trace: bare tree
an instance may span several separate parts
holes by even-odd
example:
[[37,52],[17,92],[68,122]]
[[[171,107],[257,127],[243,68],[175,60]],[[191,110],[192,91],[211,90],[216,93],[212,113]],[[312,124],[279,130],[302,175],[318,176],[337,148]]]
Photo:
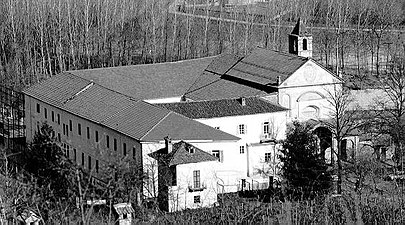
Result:
[[380,79],[380,84],[386,95],[386,98],[380,98],[376,103],[376,107],[381,110],[377,111],[376,119],[378,119],[377,124],[381,129],[381,131],[390,135],[394,145],[395,151],[394,155],[398,166],[401,166],[401,170],[404,170],[404,147],[405,141],[404,137],[405,133],[405,122],[404,118],[405,114],[405,58],[397,58],[393,55],[394,59],[388,69]]
[[328,94],[327,99],[330,105],[330,117],[328,120],[324,120],[323,123],[327,125],[330,129],[333,137],[336,141],[336,149],[333,150],[337,156],[337,174],[338,178],[337,183],[337,193],[340,194],[342,193],[342,172],[343,168],[342,165],[342,161],[345,155],[342,148],[342,142],[346,137],[350,136],[352,132],[356,129],[360,127],[360,123],[357,119],[359,116],[359,111],[352,108],[353,102],[353,96],[350,95],[350,91],[345,88],[334,86],[333,90],[327,90]]

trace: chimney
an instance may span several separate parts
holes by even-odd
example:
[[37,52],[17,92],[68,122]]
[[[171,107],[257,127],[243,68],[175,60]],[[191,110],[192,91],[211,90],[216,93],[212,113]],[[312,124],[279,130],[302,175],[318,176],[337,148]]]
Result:
[[168,154],[172,152],[172,146],[173,148],[172,143],[170,136],[167,136],[164,138],[165,142],[165,148],[167,151],[166,153]]
[[246,98],[244,97],[242,97],[238,100],[240,100],[240,104],[243,106],[246,106]]

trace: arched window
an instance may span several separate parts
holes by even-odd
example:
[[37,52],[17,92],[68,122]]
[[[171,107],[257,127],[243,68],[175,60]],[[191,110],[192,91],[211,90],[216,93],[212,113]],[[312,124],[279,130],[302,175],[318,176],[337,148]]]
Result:
[[307,50],[308,46],[307,45],[307,39],[303,39],[303,50]]
[[315,106],[308,106],[302,111],[302,115],[307,118],[317,118],[319,115],[319,108]]

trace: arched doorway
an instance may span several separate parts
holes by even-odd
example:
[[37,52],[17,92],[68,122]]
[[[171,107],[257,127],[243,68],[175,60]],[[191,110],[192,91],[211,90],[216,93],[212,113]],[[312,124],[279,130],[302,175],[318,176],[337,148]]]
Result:
[[313,133],[318,139],[319,150],[319,154],[322,158],[328,162],[333,163],[334,159],[333,160],[332,143],[332,133],[328,128],[324,127],[317,127],[313,132]]

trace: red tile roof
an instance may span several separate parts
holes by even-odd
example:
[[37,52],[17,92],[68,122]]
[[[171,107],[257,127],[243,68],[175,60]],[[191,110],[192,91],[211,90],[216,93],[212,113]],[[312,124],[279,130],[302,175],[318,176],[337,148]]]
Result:
[[140,141],[157,141],[168,135],[174,137],[178,140],[236,140],[240,139],[234,136],[210,127],[183,116],[162,108],[121,94],[85,80],[70,73],[63,73],[50,78],[25,90],[24,93],[29,96],[91,121],[98,123]]
[[167,150],[165,147],[148,155],[157,160],[162,160],[170,166],[178,165],[183,164],[196,163],[210,161],[218,161],[218,158],[184,141],[177,142],[179,143],[174,143],[172,147],[173,147],[172,152],[166,154]]
[[266,100],[259,97],[249,97],[245,99],[246,106],[242,106],[240,99],[233,99],[213,100],[209,101],[187,102],[173,103],[155,104],[159,106],[181,114],[193,119],[204,118],[211,118],[231,116],[248,115],[266,113],[270,113],[283,111],[287,111],[287,109],[277,104],[272,103]]

